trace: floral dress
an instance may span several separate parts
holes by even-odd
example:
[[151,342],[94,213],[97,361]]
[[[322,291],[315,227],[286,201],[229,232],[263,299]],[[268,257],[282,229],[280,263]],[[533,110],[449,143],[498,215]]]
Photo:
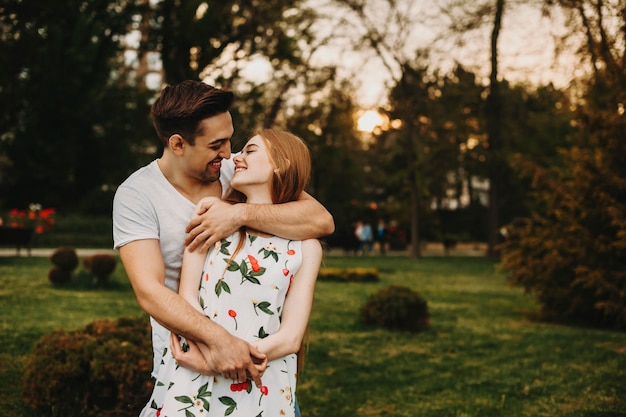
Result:
[[[301,242],[272,237],[236,233],[222,241],[209,251],[204,265],[199,292],[199,302],[206,316],[226,329],[232,334],[253,344],[258,340],[278,331],[284,302],[290,283],[302,261]],[[170,352],[166,349],[152,396],[142,414],[160,417],[238,416],[255,417],[294,416],[294,396],[296,385],[297,359],[295,353],[269,362],[262,379],[263,387],[257,388],[252,381],[238,382],[218,376],[206,376],[178,366]],[[244,245],[232,259],[232,255],[243,235],[245,240]]]

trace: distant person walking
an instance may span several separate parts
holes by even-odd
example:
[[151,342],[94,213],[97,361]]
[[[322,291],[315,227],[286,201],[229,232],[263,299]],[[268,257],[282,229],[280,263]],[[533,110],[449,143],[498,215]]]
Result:
[[383,219],[379,219],[378,222],[376,230],[376,242],[377,242],[379,246],[379,250],[381,255],[385,255],[386,251],[386,244],[387,232],[385,223]]
[[359,240],[359,244],[357,252],[358,255],[365,255],[369,254],[372,250],[373,244],[373,233],[371,225],[369,223],[365,223],[361,221],[357,221],[355,229],[355,234]]

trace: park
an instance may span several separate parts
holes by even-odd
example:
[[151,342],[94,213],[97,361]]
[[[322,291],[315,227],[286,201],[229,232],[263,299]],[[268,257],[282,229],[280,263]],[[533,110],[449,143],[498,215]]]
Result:
[[[422,417],[626,417],[626,10],[621,0],[536,1],[464,0],[276,0],[269,2],[166,0],[31,0],[0,3],[0,105],[0,344],[0,416],[5,417],[136,417],[151,389],[148,315],[141,309],[112,238],[113,199],[119,187],[132,173],[163,157],[170,142],[158,140],[151,118],[152,104],[166,86],[198,80],[233,93],[232,137],[219,139],[225,153],[238,153],[252,130],[276,127],[296,134],[310,151],[312,175],[305,189],[333,216],[334,232],[320,237],[325,251],[315,290],[304,361],[298,376],[297,397],[303,416]],[[169,135],[192,150],[196,132],[181,130]],[[214,168],[223,162],[220,156],[208,163]]]
[[[324,267],[344,268],[349,267],[376,268],[381,276],[378,282],[337,282],[320,280],[317,285],[313,312],[310,324],[310,344],[298,385],[298,396],[304,415],[311,416],[550,416],[619,416],[625,413],[626,334],[618,331],[540,322],[533,319],[537,306],[535,300],[520,289],[508,286],[504,274],[496,272],[493,261],[477,256],[434,254],[415,261],[402,254],[363,257],[343,256],[331,252],[324,259]],[[100,289],[60,288],[51,285],[46,278],[51,262],[44,256],[32,257],[0,256],[2,327],[2,351],[0,373],[4,382],[0,391],[3,417],[29,417],[29,407],[21,401],[21,370],[38,339],[53,330],[81,328],[96,320],[124,317],[143,317],[122,268],[118,267],[111,278],[111,288]],[[430,327],[418,333],[387,330],[363,325],[358,320],[359,309],[370,294],[390,285],[403,285],[415,290],[429,303]]]

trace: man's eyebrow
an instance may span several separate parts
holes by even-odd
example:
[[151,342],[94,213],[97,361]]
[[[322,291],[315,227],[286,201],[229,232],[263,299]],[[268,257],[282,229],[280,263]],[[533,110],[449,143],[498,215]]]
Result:
[[209,142],[209,146],[217,144],[220,144],[225,142],[230,141],[231,138],[229,137],[227,138],[218,138],[213,140]]

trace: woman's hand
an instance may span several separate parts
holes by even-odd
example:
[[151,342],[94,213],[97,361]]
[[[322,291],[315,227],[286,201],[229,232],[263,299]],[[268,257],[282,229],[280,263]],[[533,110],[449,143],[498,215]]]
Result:
[[183,350],[178,336],[171,332],[170,337],[170,346],[171,352],[178,365],[182,366],[193,371],[206,375],[220,375],[214,367],[210,366],[205,357],[202,353],[198,344],[190,340],[186,340],[186,342],[189,347],[187,351]]

